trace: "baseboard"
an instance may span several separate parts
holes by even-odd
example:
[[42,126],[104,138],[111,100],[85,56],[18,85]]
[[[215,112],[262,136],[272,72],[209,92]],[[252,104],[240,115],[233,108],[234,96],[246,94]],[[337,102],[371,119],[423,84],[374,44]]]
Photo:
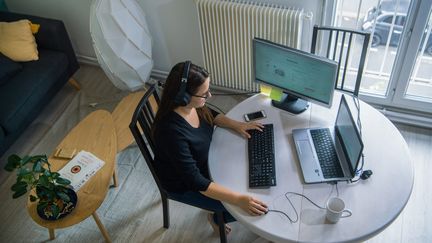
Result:
[[[79,63],[91,65],[96,66],[100,66],[98,62],[97,58],[79,54],[76,54],[77,58]],[[160,70],[153,69],[151,73],[151,77],[157,80],[165,80],[168,76],[169,72]]]
[[97,58],[84,55],[76,54],[78,62],[84,64],[92,65],[95,66],[99,66],[99,62],[98,64]]
[[406,124],[421,127],[428,128],[432,128],[432,117],[427,115],[417,113],[407,112],[396,110],[391,110],[387,108],[383,108],[378,110],[385,115],[390,121]]
[[151,77],[158,80],[166,80],[166,79],[168,76],[169,72],[165,71],[164,71],[153,69],[151,73]]

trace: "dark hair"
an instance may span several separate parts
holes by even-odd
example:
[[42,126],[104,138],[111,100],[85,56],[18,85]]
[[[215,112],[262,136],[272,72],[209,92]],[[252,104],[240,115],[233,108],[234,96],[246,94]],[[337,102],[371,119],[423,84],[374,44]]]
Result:
[[[180,106],[174,103],[174,99],[179,91],[184,66],[186,62],[182,62],[176,64],[171,70],[165,82],[163,90],[160,104],[153,124],[152,133],[154,134],[159,122],[160,122],[168,113]],[[201,67],[191,63],[191,64],[187,80],[186,92],[192,95],[197,93],[198,89],[205,81],[209,77],[209,73],[205,69]],[[197,108],[197,112],[200,117],[206,120],[209,124],[213,124],[213,117],[211,113],[207,107],[203,106],[204,107]]]

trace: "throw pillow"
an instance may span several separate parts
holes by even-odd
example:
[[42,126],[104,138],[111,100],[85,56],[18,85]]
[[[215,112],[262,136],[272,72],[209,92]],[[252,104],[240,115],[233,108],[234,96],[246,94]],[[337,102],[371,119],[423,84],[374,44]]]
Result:
[[11,78],[14,75],[22,69],[22,65],[13,61],[7,57],[0,53],[0,85],[1,85]]
[[40,26],[40,24],[35,24],[30,22],[30,23],[32,34],[37,34],[39,30]]
[[0,22],[0,52],[14,61],[29,61],[38,60],[38,56],[37,45],[34,37],[31,30],[31,22],[28,20],[21,20],[14,22]]

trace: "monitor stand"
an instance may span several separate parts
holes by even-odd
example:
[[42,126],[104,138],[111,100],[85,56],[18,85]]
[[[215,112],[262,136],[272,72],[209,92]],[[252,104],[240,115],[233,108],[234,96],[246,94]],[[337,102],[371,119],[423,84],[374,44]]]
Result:
[[299,114],[303,112],[309,107],[309,103],[306,101],[302,99],[295,96],[286,94],[284,93],[282,97],[281,101],[278,101],[272,100],[272,104],[273,106],[278,108],[289,112],[293,114]]

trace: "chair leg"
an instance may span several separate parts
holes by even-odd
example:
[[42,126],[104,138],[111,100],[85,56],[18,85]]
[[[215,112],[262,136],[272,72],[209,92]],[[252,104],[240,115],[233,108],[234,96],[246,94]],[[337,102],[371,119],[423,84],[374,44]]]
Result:
[[163,227],[168,229],[170,224],[169,213],[169,207],[168,198],[166,196],[162,195],[162,199],[163,213]]
[[226,243],[227,241],[226,233],[225,229],[225,225],[224,221],[223,214],[222,212],[216,212],[217,219],[218,221],[220,237],[220,242],[222,243]]

